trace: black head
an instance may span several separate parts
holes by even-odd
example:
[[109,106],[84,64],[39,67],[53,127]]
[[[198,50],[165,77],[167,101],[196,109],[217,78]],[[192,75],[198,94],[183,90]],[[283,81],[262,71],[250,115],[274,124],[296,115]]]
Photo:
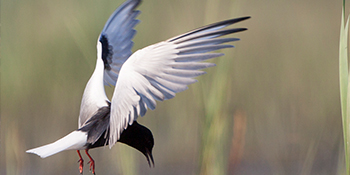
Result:
[[[128,128],[123,131],[118,142],[126,144],[138,150],[144,154],[148,162],[151,168],[151,163],[154,167],[154,162],[152,154],[152,150],[154,145],[154,141],[153,136],[150,130],[144,126],[140,125],[135,120],[132,125],[128,126]],[[86,125],[78,130],[83,131],[88,133],[88,141],[87,148],[90,149],[94,148],[108,145],[109,135],[109,131],[108,131],[110,115],[109,116],[110,108],[108,107],[104,107],[99,109],[97,113],[89,120],[88,120]]]
[[152,164],[154,168],[154,162],[153,158],[152,151],[154,145],[154,141],[153,136],[150,130],[144,126],[140,125],[135,120],[132,125],[128,126],[128,128],[122,132],[122,133],[118,142],[124,143],[138,150],[144,154],[151,168]]

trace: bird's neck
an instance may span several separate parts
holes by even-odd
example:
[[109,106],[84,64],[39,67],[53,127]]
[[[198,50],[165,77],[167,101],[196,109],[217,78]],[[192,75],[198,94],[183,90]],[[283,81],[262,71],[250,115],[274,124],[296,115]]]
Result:
[[106,95],[104,87],[104,66],[103,62],[101,58],[98,58],[97,61],[95,69],[85,88],[81,104],[79,119],[79,129],[85,123],[87,119],[91,118],[96,112],[99,108],[103,107],[108,105],[107,101],[109,101]]

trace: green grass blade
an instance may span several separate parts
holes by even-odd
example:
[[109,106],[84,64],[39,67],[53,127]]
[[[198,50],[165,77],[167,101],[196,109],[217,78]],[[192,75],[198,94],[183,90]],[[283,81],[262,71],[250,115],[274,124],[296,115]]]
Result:
[[340,34],[340,39],[339,58],[339,72],[340,88],[341,100],[342,116],[347,116],[346,110],[347,102],[346,100],[347,96],[348,75],[348,68],[347,49],[347,45],[345,33],[344,20],[344,13],[342,13],[341,27]]
[[[350,94],[348,93],[347,94],[347,109],[346,113],[347,115],[342,117],[344,141],[345,156],[346,164],[346,171],[347,175],[350,175],[350,132],[350,113],[347,111],[350,111]],[[348,18],[344,29],[345,31],[344,36],[343,51],[342,56],[347,59],[348,59],[348,38],[349,20],[349,16]],[[347,82],[348,87],[347,92],[350,92],[349,91],[350,87],[349,84],[350,80],[350,76],[348,76],[348,84]]]
[[344,145],[345,154],[346,174],[350,175],[350,154],[349,156],[350,150],[350,143],[349,145],[350,139],[349,127],[350,123],[350,114],[346,111],[350,110],[350,106],[346,105],[350,103],[350,96],[348,93],[350,87],[348,87],[349,82],[350,82],[348,70],[348,51],[347,47],[348,43],[348,29],[349,17],[348,19],[345,26],[344,25],[344,20],[345,16],[344,9],[344,2],[343,4],[343,8],[341,24],[340,36],[339,55],[339,69],[340,91],[341,102],[342,118],[343,129]]

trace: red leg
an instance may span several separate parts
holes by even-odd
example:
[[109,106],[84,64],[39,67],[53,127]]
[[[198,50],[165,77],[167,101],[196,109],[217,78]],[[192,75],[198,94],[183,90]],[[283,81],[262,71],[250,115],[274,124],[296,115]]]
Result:
[[94,175],[95,175],[95,162],[89,154],[88,151],[90,149],[86,149],[85,152],[89,158],[91,160],[88,162],[90,165],[90,172],[91,170]]
[[77,152],[79,156],[79,161],[78,159],[79,165],[79,169],[81,175],[83,172],[83,164],[84,160],[83,160],[79,150],[77,150]]

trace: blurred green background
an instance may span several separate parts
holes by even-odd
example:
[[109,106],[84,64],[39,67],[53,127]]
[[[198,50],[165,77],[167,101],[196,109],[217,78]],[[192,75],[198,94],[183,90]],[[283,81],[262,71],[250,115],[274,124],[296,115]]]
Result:
[[[140,152],[119,143],[111,149],[101,148],[90,151],[96,162],[96,174],[260,174],[341,174],[344,163],[339,92],[338,67],[338,49],[342,1],[319,0],[269,1],[233,0],[145,0],[138,9],[142,11],[133,51],[207,24],[230,18],[250,15],[252,19],[239,23],[234,27],[248,27],[248,31],[233,35],[242,39],[234,44],[237,48],[223,51],[227,55],[213,61],[219,66],[207,70],[208,74],[198,78],[200,82],[190,86],[189,90],[178,94],[174,99],[164,102],[159,102],[156,111],[149,111],[139,122],[152,130],[155,140],[154,154],[155,168],[149,168],[146,160]],[[83,90],[95,66],[97,37],[108,17],[123,1],[119,0],[94,1],[90,0],[1,0],[1,109],[0,174],[14,175],[19,174],[78,174],[78,157],[75,151],[68,151],[43,159],[31,154],[26,154],[25,150],[55,141],[77,128],[80,103]],[[113,88],[107,88],[110,97]],[[89,175],[87,164],[84,170]]]

